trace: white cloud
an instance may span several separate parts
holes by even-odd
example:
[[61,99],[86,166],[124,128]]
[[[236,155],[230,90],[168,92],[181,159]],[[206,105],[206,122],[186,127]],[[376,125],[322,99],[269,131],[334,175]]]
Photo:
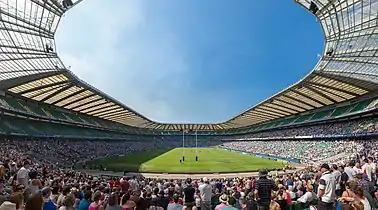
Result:
[[89,0],[83,2],[68,12],[62,20],[57,35],[57,49],[59,54],[66,66],[72,66],[72,71],[82,79],[148,117],[154,120],[168,122],[207,122],[220,119],[218,113],[223,113],[227,108],[227,104],[222,103],[223,98],[222,94],[215,91],[198,91],[193,85],[193,81],[191,77],[190,63],[185,54],[184,40],[180,40],[168,26],[162,24],[151,29],[150,20],[155,17],[150,16],[143,3],[150,3],[146,1],[128,0],[119,1],[115,0]]

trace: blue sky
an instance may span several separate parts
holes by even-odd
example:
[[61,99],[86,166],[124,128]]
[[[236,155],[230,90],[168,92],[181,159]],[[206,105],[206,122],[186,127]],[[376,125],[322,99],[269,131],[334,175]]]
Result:
[[254,1],[242,0],[235,2],[221,0],[197,1],[158,0],[151,1],[143,0],[106,0],[85,0],[66,14],[61,21],[57,34],[57,50],[66,66],[71,66],[71,70],[82,79],[153,120],[161,122],[178,123],[209,123],[225,121],[264,99],[292,84],[308,73],[315,65],[318,59],[316,54],[321,54],[324,40],[319,24],[313,16],[291,0],[279,1],[268,1],[262,0]]

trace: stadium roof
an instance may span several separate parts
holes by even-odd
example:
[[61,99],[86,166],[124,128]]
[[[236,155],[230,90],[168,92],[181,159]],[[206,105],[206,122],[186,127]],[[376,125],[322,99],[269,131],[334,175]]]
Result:
[[349,100],[378,90],[378,60],[377,55],[378,41],[378,0],[296,0],[297,3],[317,17],[321,24],[325,39],[324,51],[314,69],[305,77],[293,85],[225,122],[214,124],[165,124],[152,121],[76,77],[73,73],[66,68],[57,55],[55,47],[54,36],[62,15],[83,0],[0,0],[1,17],[0,22],[0,90],[5,91],[41,102],[128,125],[144,128],[172,130],[214,130],[236,128],[260,123],[300,113]]

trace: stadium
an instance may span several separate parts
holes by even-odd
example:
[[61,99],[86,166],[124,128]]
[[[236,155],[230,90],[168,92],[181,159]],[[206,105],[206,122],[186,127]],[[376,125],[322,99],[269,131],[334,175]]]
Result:
[[[46,177],[52,171],[51,178],[68,176],[56,168],[80,171],[80,183],[86,182],[81,178],[94,176],[106,184],[110,180],[100,175],[121,176],[128,173],[141,173],[144,177],[171,178],[202,178],[242,177],[232,183],[240,187],[245,177],[257,176],[260,169],[267,169],[278,174],[295,173],[309,174],[308,168],[315,168],[324,163],[340,165],[348,165],[351,160],[358,163],[368,157],[376,158],[378,154],[375,140],[378,134],[377,110],[378,106],[378,60],[377,27],[378,0],[295,0],[295,6],[300,6],[319,21],[324,35],[324,48],[315,67],[304,77],[292,85],[224,122],[209,124],[173,124],[153,121],[79,78],[61,61],[55,45],[55,34],[61,19],[79,4],[86,4],[81,0],[0,0],[1,25],[0,46],[0,127],[2,163],[9,167],[31,165]],[[208,182],[204,179],[198,182]]]

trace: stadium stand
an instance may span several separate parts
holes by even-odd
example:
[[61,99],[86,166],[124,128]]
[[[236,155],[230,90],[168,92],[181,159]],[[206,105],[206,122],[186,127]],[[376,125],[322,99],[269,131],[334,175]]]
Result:
[[[47,120],[51,122],[69,124],[73,126],[81,125],[90,128],[95,128],[105,130],[111,130],[127,134],[160,134],[179,135],[181,134],[182,130],[175,131],[157,130],[136,128],[95,118],[82,114],[75,113],[68,110],[57,109],[47,105],[25,100],[11,96],[6,96],[4,97],[0,97],[0,109],[4,110],[3,113],[5,119],[7,116],[22,115],[29,118],[36,119]],[[303,126],[316,123],[328,123],[334,120],[340,121],[352,119],[356,117],[362,117],[370,115],[375,115],[376,111],[375,111],[378,100],[375,98],[370,98],[359,101],[343,104],[333,107],[328,107],[324,110],[316,110],[312,112],[297,116],[289,116],[291,117],[275,120],[270,122],[246,127],[242,128],[222,130],[216,130],[215,132],[198,130],[197,133],[205,135],[233,135],[237,134],[261,132],[267,130],[279,128],[283,129],[287,127],[298,126]],[[48,132],[51,135],[65,135],[60,133]],[[193,134],[194,130],[189,130],[189,134]],[[324,134],[330,134],[325,132]]]
[[[23,209],[27,210],[52,209],[141,209],[183,209],[309,209],[316,205],[320,209],[336,209],[336,207],[326,208],[327,204],[339,204],[341,209],[376,209],[378,200],[376,166],[378,156],[376,140],[378,127],[377,106],[377,24],[378,0],[296,0],[295,2],[310,11],[320,21],[325,37],[325,48],[317,65],[307,76],[286,89],[227,121],[213,124],[166,124],[152,121],[81,80],[65,67],[56,53],[54,35],[62,16],[83,0],[0,0],[0,37],[0,209]],[[129,154],[159,148],[175,148],[181,146],[180,135],[187,136],[187,146],[217,146],[224,149],[241,151],[267,157],[296,161],[306,165],[305,169],[287,174],[267,174],[263,169],[257,177],[242,177],[211,179],[153,179],[140,176],[104,177],[71,169],[80,163],[99,158]],[[334,181],[331,185],[324,185],[328,173],[327,182]],[[325,187],[330,194],[323,195]]]

